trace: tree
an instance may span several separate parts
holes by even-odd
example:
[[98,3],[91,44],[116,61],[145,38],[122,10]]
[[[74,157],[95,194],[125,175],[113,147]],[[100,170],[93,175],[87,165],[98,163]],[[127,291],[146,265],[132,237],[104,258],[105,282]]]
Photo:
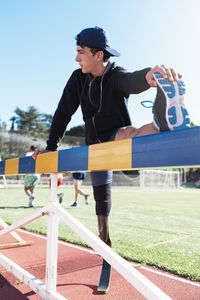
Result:
[[10,121],[12,121],[12,126],[11,124],[10,132],[14,132],[14,125],[16,118],[15,116],[14,116],[10,118]]
[[65,132],[65,134],[63,138],[62,139],[61,143],[65,143],[71,146],[72,147],[81,146],[85,145],[85,126],[84,124],[82,125],[76,126]]
[[195,127],[196,126],[192,121],[190,124],[190,127]]
[[72,136],[85,137],[85,125],[83,124],[84,125],[76,126],[65,132],[65,135],[68,136]]
[[51,114],[47,114],[43,113],[42,115],[41,113],[41,120],[48,129],[50,128],[52,122],[53,116]]
[[7,127],[5,122],[2,122],[2,124],[0,119],[0,153],[2,161],[4,159],[6,159],[4,158],[8,156],[8,138],[6,132],[6,127]]
[[14,131],[23,135],[30,135],[33,137],[47,138],[48,132],[52,118],[52,116],[50,115],[44,114],[40,114],[38,110],[33,106],[29,106],[27,111],[22,110],[18,107],[16,108],[14,112],[15,112],[17,116],[15,120],[17,127],[16,131]]

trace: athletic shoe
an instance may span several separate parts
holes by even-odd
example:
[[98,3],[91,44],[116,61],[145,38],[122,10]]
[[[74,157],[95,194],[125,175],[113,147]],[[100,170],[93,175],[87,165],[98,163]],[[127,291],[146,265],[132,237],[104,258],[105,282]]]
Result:
[[73,207],[77,207],[78,206],[76,202],[75,202],[70,206]]
[[28,207],[31,208],[33,208],[34,207],[33,202],[33,201],[35,197],[36,196],[32,195],[29,197],[29,203]]
[[187,110],[185,107],[184,102],[185,86],[184,82],[180,80],[171,82],[163,78],[163,77],[159,72],[154,73],[154,77],[157,83],[157,93],[156,98],[154,102],[153,108],[153,112],[154,116],[153,121],[154,126],[161,131],[177,130],[182,129],[188,128],[190,123],[189,115]]
[[90,199],[88,199],[90,195],[85,195],[85,204],[88,205],[89,201],[88,200]]
[[59,203],[62,203],[63,199],[64,193],[59,193],[58,195]]

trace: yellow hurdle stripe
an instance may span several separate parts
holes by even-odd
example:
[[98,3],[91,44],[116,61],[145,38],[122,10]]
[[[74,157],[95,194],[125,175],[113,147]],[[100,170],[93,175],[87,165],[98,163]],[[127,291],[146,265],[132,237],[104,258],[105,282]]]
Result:
[[122,140],[103,143],[92,145],[89,146],[88,169],[89,170],[106,170],[113,169],[111,170],[126,169],[131,169],[132,167],[132,139],[130,138],[131,139],[126,139]]
[[14,159],[6,160],[5,165],[5,175],[10,174],[15,175],[13,174],[18,174],[19,164],[19,158]]
[[35,173],[50,173],[57,172],[58,168],[58,153],[56,150],[55,152],[51,152],[40,154],[37,156],[36,161]]

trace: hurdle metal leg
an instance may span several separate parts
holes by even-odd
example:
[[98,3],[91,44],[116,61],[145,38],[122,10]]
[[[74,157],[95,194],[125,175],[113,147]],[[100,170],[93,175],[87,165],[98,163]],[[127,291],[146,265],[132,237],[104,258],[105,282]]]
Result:
[[[46,272],[45,276],[46,286],[47,292],[56,291],[57,273],[57,264],[58,242],[58,218],[51,208],[48,213],[48,228],[47,239],[46,260]],[[51,174],[51,202],[52,204],[57,202],[57,178],[58,178],[57,174]]]

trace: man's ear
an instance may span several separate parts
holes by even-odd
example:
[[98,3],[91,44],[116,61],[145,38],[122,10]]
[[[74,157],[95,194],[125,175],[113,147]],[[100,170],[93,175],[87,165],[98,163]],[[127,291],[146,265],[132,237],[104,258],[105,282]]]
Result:
[[102,52],[104,51],[99,51],[96,53],[98,61],[103,60],[104,53]]

